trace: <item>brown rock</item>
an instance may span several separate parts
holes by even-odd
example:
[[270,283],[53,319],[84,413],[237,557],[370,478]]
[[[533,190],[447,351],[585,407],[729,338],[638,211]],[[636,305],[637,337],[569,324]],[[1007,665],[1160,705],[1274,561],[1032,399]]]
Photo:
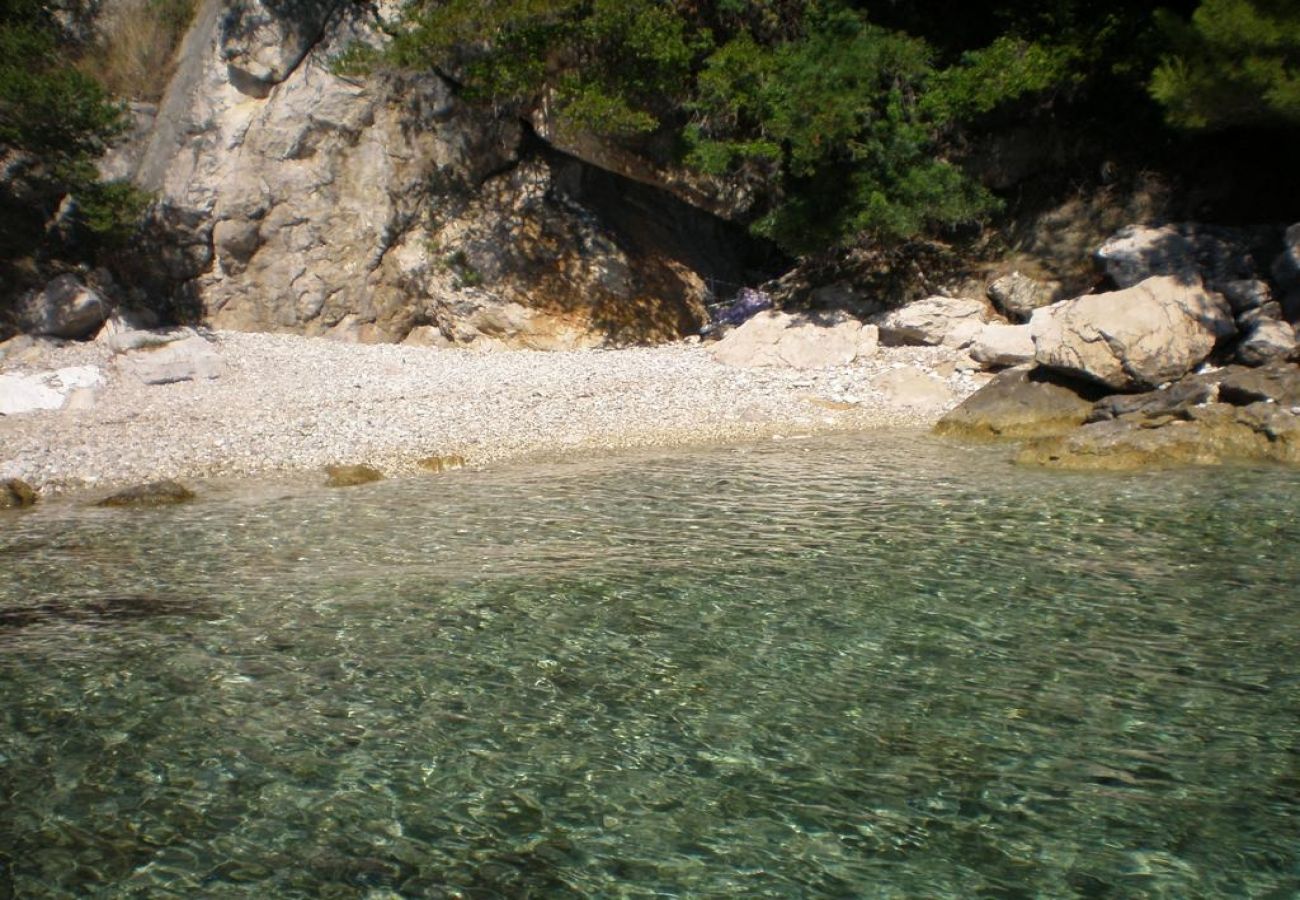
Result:
[[27,483],[19,479],[11,479],[0,482],[0,509],[27,507],[35,504],[37,497],[35,490]]
[[95,504],[102,507],[154,507],[184,503],[194,499],[196,495],[190,490],[177,482],[169,480],[161,480],[125,489],[109,496]]
[[943,418],[934,429],[937,434],[971,438],[998,439],[1019,439],[1059,434],[1081,425],[1088,416],[1100,392],[1095,387],[1071,383],[1042,369],[1017,368],[1003,372]]
[[456,454],[432,456],[419,460],[417,465],[426,470],[436,473],[456,469],[463,468],[466,463],[464,457]]
[[373,468],[365,465],[334,465],[326,467],[326,471],[329,477],[326,483],[326,487],[343,487],[354,486],[382,480],[383,474]]

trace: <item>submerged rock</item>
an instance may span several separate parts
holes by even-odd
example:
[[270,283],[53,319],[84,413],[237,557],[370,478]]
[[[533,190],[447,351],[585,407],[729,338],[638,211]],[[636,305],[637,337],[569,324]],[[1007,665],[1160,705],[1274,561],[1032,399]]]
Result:
[[20,508],[34,505],[37,499],[37,493],[29,484],[19,479],[9,479],[0,482],[0,509]]
[[1187,282],[1173,276],[1152,277],[1131,288],[1103,294],[1088,295],[1053,306],[1035,316],[1032,325],[1037,363],[1070,376],[1089,378],[1118,391],[1150,389],[1185,375],[1208,357],[1219,339],[1235,334],[1235,324],[1225,301],[1206,291],[1199,281]]
[[428,471],[437,473],[450,470],[463,468],[466,462],[463,456],[455,454],[439,455],[427,457],[418,461],[417,465]]
[[382,473],[371,467],[364,465],[335,465],[326,467],[328,478],[326,487],[344,487],[360,485],[375,482],[383,479]]
[[1041,369],[1018,368],[1003,372],[941,419],[934,429],[937,434],[971,438],[996,439],[1019,439],[1063,433],[1075,428],[1086,420],[1101,392],[1094,386],[1074,383]]
[[178,482],[170,480],[161,480],[121,490],[100,501],[96,505],[102,507],[154,507],[184,503],[194,499],[196,494]]

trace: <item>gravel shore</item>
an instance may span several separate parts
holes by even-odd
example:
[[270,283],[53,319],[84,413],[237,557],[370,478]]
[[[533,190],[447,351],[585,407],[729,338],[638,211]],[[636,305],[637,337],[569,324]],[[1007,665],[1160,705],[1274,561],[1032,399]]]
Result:
[[[300,473],[317,479],[326,464],[365,463],[391,475],[416,470],[418,460],[435,455],[460,454],[471,467],[541,453],[551,456],[602,449],[734,442],[756,438],[887,427],[924,427],[977,388],[979,376],[953,369],[954,352],[937,348],[883,348],[872,358],[826,371],[732,368],[714,361],[706,344],[549,353],[522,351],[486,353],[395,345],[359,345],[285,335],[218,332],[207,334],[223,363],[220,377],[149,386],[133,376],[107,346],[97,342],[31,349],[0,361],[0,372],[11,374],[87,365],[99,366],[105,380],[88,407],[0,416],[0,478],[20,478],[47,493],[91,490],[162,478],[246,478]],[[944,399],[927,401],[886,385],[890,371],[932,374]]]

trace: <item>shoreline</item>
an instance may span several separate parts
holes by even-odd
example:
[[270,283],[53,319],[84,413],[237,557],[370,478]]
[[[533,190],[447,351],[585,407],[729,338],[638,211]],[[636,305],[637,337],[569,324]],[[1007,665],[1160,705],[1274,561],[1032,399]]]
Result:
[[481,352],[383,344],[364,345],[282,334],[213,332],[206,335],[220,362],[217,377],[147,385],[108,346],[98,342],[39,347],[0,361],[0,374],[23,374],[74,366],[96,366],[105,382],[74,408],[0,416],[0,479],[21,478],[47,498],[83,496],[158,479],[199,480],[325,479],[325,465],[369,464],[387,477],[420,472],[419,459],[460,455],[469,469],[531,458],[562,458],[644,448],[717,446],[783,437],[903,428],[926,428],[984,382],[981,374],[959,367],[960,352],[934,347],[881,347],[875,355],[845,366],[813,370],[731,367],[713,360],[708,344],[679,343],[652,347],[550,352],[524,350]]

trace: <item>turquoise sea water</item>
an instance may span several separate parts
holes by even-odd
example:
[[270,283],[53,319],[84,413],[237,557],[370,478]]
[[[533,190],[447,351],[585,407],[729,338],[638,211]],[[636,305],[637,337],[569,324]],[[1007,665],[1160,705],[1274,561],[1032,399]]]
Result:
[[57,503],[0,518],[0,897],[1295,897],[1300,878],[1300,472],[1206,469],[1130,476],[1074,476],[1013,469],[999,449],[957,447],[915,435],[881,435],[462,472],[342,490],[252,487],[217,490],[190,506],[158,511],[101,510]]

